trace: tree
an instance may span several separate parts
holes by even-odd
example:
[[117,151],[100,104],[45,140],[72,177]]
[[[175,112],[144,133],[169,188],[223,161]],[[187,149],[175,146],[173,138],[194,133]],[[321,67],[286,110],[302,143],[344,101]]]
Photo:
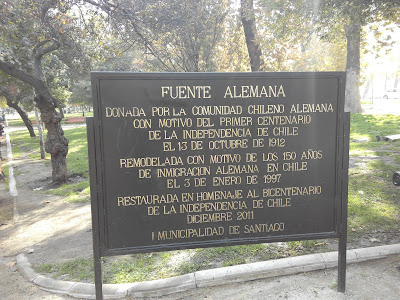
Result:
[[36,137],[36,135],[33,128],[32,123],[25,111],[21,108],[21,103],[33,100],[33,91],[31,87],[25,84],[21,84],[17,87],[16,83],[10,82],[6,82],[6,78],[0,74],[0,95],[4,97],[6,101],[7,106],[11,107],[11,108],[15,109],[20,116],[28,130],[31,137]]
[[84,14],[77,14],[80,8],[76,6],[83,3],[74,1],[49,0],[44,1],[26,0],[0,1],[0,8],[2,15],[0,22],[0,70],[7,75],[19,80],[32,87],[35,94],[34,100],[40,112],[41,118],[47,130],[47,138],[45,144],[46,151],[51,155],[52,169],[52,178],[54,183],[66,182],[67,172],[66,158],[68,151],[68,143],[60,124],[62,117],[59,111],[63,105],[60,100],[55,97],[51,85],[56,82],[51,74],[58,73],[61,64],[64,70],[68,70],[72,73],[80,69],[89,68],[89,61],[85,53],[99,54],[98,43],[92,41],[99,36],[90,31],[96,26],[96,22],[87,22],[89,17],[92,21],[99,17],[95,13],[88,11]]
[[[348,1],[342,0],[323,0],[319,2],[314,16],[319,28],[319,34],[323,36],[329,34],[334,33],[341,29],[345,32],[347,43],[346,84],[346,95],[345,110],[352,112],[361,112],[361,99],[359,90],[360,82],[360,51],[362,39],[362,28],[366,25],[378,21],[388,20],[396,22],[400,25],[400,4],[396,1],[385,1],[363,0]],[[310,0],[315,6],[316,2]]]
[[135,47],[143,50],[147,63],[145,67],[149,70],[183,72],[213,71],[217,68],[214,60],[215,48],[222,35],[223,29],[223,22],[227,12],[228,0],[172,0],[167,2],[155,0],[117,0],[113,1],[105,0],[84,0],[102,10],[107,16],[106,20],[114,29],[115,36],[122,40],[129,41],[123,49],[131,49]]
[[223,26],[223,34],[222,32],[223,39],[220,40],[215,50],[216,71],[220,72],[247,72],[251,70],[251,66],[245,39],[243,32],[243,28],[241,20],[240,13],[235,7],[229,7],[229,10]]
[[[267,38],[268,42],[287,40],[291,36],[290,43],[297,45],[301,48],[307,50],[315,35],[323,42],[335,43],[340,49],[344,39],[346,46],[346,96],[345,111],[360,112],[361,108],[359,88],[360,84],[360,50],[363,45],[363,26],[378,21],[395,22],[400,23],[400,5],[398,1],[385,1],[363,0],[350,1],[344,0],[315,0],[311,1],[303,0],[296,1],[282,0],[263,0],[259,2],[266,8],[268,17],[268,24],[274,24],[267,29],[275,33],[275,38]],[[285,52],[273,45],[272,49],[277,49],[280,55]],[[339,54],[343,51],[334,50]]]
[[85,78],[81,78],[81,79],[76,80],[72,83],[71,88],[71,94],[69,100],[69,104],[76,105],[84,106],[85,105],[91,105],[91,87],[90,82],[89,80]]
[[253,72],[262,70],[263,66],[262,54],[260,46],[258,39],[259,39],[257,31],[255,14],[253,0],[241,0],[240,3],[241,3],[240,12],[246,42],[248,53],[250,60],[251,69]]

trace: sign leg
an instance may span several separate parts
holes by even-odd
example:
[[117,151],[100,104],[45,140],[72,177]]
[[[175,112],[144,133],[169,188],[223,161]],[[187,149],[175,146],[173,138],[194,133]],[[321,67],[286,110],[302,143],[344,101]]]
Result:
[[346,252],[347,238],[348,237],[344,236],[340,238],[339,237],[338,266],[338,278],[337,291],[340,292],[344,293],[345,292],[346,278]]
[[349,155],[348,157],[349,149],[349,144],[350,122],[350,113],[345,113],[343,119],[344,123],[343,130],[343,147],[344,149],[343,154],[342,177],[342,191],[341,195],[342,201],[341,216],[340,235],[339,239],[338,260],[338,283],[337,288],[338,292],[345,293],[346,279],[346,262],[347,240],[347,229],[348,207],[348,177]]
[[95,284],[96,300],[103,300],[102,283],[102,278],[101,261],[101,257],[95,254],[94,257],[94,262],[95,280]]
[[88,147],[89,165],[90,179],[91,199],[92,221],[93,252],[94,260],[95,284],[96,300],[103,300],[102,285],[101,255],[100,248],[99,223],[98,207],[97,186],[97,177],[95,161],[96,160],[95,141],[95,135],[94,122],[93,118],[86,118],[87,128]]

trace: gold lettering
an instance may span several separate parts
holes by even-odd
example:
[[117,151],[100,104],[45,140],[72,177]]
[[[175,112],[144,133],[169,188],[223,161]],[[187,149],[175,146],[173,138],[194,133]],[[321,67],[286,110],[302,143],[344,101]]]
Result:
[[113,118],[133,117],[139,117],[146,116],[145,112],[144,112],[143,108],[133,107],[129,108],[121,107],[107,107],[105,108],[106,118],[115,117]]
[[227,86],[225,90],[224,98],[268,98],[272,97],[277,98],[282,97],[286,97],[283,86],[281,84],[278,88],[277,84],[273,86],[269,85],[258,86],[248,85],[244,85],[242,86]]
[[161,88],[161,98],[180,99],[199,99],[197,98],[207,99],[211,98],[211,86],[164,86],[162,87]]
[[184,239],[197,238],[209,237],[216,236],[221,236],[225,233],[223,232],[225,231],[223,227],[205,227],[207,228],[185,229],[181,229],[165,231],[159,231],[156,236],[158,240]]
[[322,187],[320,186],[303,186],[301,187],[283,187],[271,188],[263,189],[263,198],[278,197],[289,197],[293,196],[314,195],[320,195],[322,192]]

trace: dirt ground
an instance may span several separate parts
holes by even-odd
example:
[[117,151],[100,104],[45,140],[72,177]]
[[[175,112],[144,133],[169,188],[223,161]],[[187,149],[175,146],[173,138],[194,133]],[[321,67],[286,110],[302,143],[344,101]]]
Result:
[[[385,259],[352,265],[347,266],[346,293],[341,293],[337,292],[336,287],[337,269],[331,269],[294,275],[278,277],[241,283],[231,284],[209,288],[202,288],[187,292],[164,297],[156,298],[162,300],[189,300],[193,299],[216,300],[224,299],[235,300],[259,300],[272,299],[307,300],[312,299],[335,300],[396,300],[400,299],[400,255],[396,255]],[[133,297],[128,300],[134,300]]]
[[[8,300],[20,300],[43,299],[47,300],[60,299],[73,299],[73,298],[51,294],[43,291],[20,275],[16,267],[16,255],[23,253],[28,254],[31,263],[52,262],[60,261],[79,256],[92,256],[91,245],[90,205],[70,204],[63,201],[61,197],[50,195],[33,190],[47,182],[50,170],[43,162],[37,162],[26,160],[17,160],[15,164],[14,172],[17,176],[17,185],[18,197],[12,197],[6,187],[5,182],[0,181],[0,299]],[[0,147],[2,157],[6,159],[5,140]]]
[[2,222],[0,237],[0,249],[2,256],[11,257],[21,253],[30,253],[28,258],[31,263],[61,262],[76,257],[90,257],[92,253],[91,217],[89,204],[71,203],[63,201],[62,196],[55,196],[37,190],[50,182],[49,173],[51,168],[43,163],[27,160],[19,160],[15,162],[14,172],[17,176],[17,187],[18,195],[16,200],[11,197],[12,201],[16,201],[14,213],[16,219]]
[[7,257],[9,258],[0,259],[0,298],[3,300],[34,300],[38,299],[49,300],[74,299],[73,298],[56,295],[45,292],[41,290],[35,285],[28,281],[20,275],[15,266],[15,257]]

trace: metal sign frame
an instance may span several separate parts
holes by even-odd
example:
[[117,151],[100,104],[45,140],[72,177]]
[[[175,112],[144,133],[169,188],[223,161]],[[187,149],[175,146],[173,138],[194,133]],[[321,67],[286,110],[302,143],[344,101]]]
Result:
[[[170,250],[204,247],[209,247],[272,242],[330,238],[339,238],[338,291],[345,292],[347,229],[347,206],[349,137],[350,115],[344,111],[345,72],[277,73],[131,73],[109,72],[93,72],[92,77],[92,88],[95,118],[87,118],[87,125],[90,181],[92,210],[92,224],[95,273],[96,299],[102,299],[101,257],[107,256]],[[110,221],[107,217],[106,189],[108,188],[108,180],[105,171],[105,162],[108,158],[104,152],[104,145],[105,139],[103,130],[106,125],[101,117],[101,113],[104,108],[101,103],[102,92],[100,88],[102,80],[118,81],[123,80],[149,80],[155,83],[160,81],[171,80],[178,82],[188,80],[199,80],[203,82],[210,82],[217,80],[228,80],[233,83],[244,78],[248,80],[257,79],[272,79],[276,80],[283,79],[295,80],[299,78],[309,80],[321,78],[333,79],[337,81],[337,108],[335,121],[336,133],[336,148],[333,152],[335,163],[335,176],[334,180],[335,190],[334,210],[335,226],[334,230],[326,232],[309,233],[241,238],[234,238],[218,240],[194,241],[175,243],[163,243],[156,245],[148,245],[133,247],[110,248],[107,241],[107,226]]]

